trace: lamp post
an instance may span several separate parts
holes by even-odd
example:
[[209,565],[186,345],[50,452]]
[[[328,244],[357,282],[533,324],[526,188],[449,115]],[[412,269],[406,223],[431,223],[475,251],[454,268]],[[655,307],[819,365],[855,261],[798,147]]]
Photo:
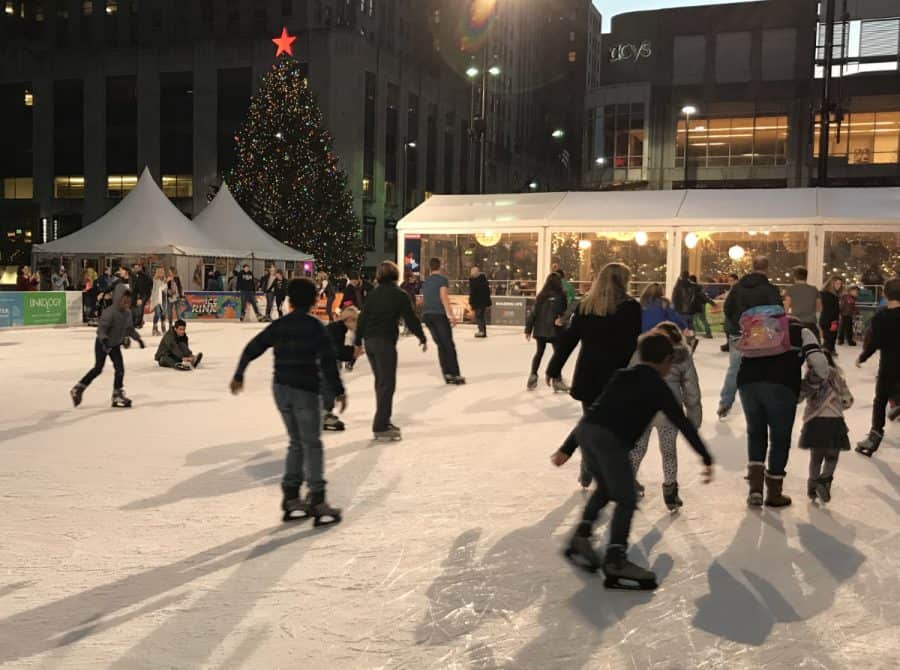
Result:
[[600,172],[599,181],[600,189],[603,185],[603,174],[606,164],[606,157],[597,157],[595,160],[595,165],[599,168]]
[[415,141],[404,141],[403,148],[404,155],[403,178],[402,210],[404,216],[407,212],[408,175],[408,154],[409,150],[415,150],[417,145]]
[[[473,133],[477,132],[479,140],[479,194],[485,194],[486,137],[487,124],[486,119],[487,86],[488,76],[497,77],[503,72],[497,64],[488,67],[486,50],[484,50],[482,67],[471,66],[466,70],[466,74],[470,79],[472,83],[472,120],[470,127]],[[475,127],[474,94],[475,80],[480,74],[481,80],[481,94],[479,124],[477,131]]]
[[692,105],[686,105],[681,110],[685,117],[685,142],[684,167],[683,188],[688,189],[688,166],[689,144],[690,122],[691,116],[697,113],[697,108]]

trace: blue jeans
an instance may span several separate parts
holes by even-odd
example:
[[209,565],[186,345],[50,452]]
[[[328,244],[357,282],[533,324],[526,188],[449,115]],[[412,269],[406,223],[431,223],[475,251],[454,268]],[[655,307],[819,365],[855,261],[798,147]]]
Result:
[[165,331],[165,316],[167,309],[168,305],[165,303],[161,304],[157,304],[153,309],[153,327],[156,328],[158,323],[162,321],[162,327]]
[[311,493],[324,492],[326,483],[323,477],[323,451],[321,439],[321,402],[318,394],[279,384],[273,384],[273,391],[277,407],[281,414],[289,435],[289,443],[283,480],[283,485],[287,487],[300,487],[305,480]]
[[777,476],[784,476],[787,464],[797,406],[797,398],[792,390],[785,385],[768,382],[756,382],[744,386],[739,390],[747,425],[748,449],[748,462],[765,463],[768,457],[767,473]]
[[334,410],[337,395],[334,388],[325,375],[320,375],[320,394],[322,401],[323,409],[329,413]]
[[719,408],[729,409],[733,406],[737,392],[737,379],[741,361],[741,354],[737,346],[740,339],[738,336],[729,336],[729,363],[721,391]]

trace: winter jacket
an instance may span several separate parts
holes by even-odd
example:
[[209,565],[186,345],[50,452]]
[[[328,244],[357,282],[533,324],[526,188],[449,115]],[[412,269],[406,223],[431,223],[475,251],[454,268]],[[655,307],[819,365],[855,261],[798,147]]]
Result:
[[365,292],[362,285],[356,286],[352,284],[348,283],[344,289],[341,307],[346,307],[351,305],[356,307],[361,310],[363,309],[366,298]]
[[350,362],[354,360],[354,351],[353,347],[347,344],[347,334],[349,331],[344,321],[338,320],[329,324],[326,329],[331,339],[336,357],[338,361],[346,362]]
[[155,355],[155,360],[160,361],[165,358],[174,360],[180,362],[185,358],[189,358],[193,356],[192,352],[189,346],[187,335],[180,337],[176,334],[174,329],[169,329],[164,335],[161,340]]
[[168,283],[164,280],[153,279],[152,292],[150,298],[150,302],[151,310],[158,306],[163,307],[167,301]]
[[63,291],[68,290],[70,284],[69,279],[67,274],[60,274],[54,273],[51,277],[51,284],[52,290],[57,291]]
[[555,341],[562,331],[562,327],[556,325],[556,321],[562,318],[567,306],[567,301],[564,295],[560,295],[538,299],[526,320],[525,331],[526,335],[532,335],[537,339]]
[[271,291],[275,296],[277,300],[282,300],[286,297],[287,285],[287,281],[283,278],[276,278],[272,286]]
[[695,313],[695,300],[698,287],[695,283],[685,278],[680,278],[677,282],[672,295],[672,303],[675,310],[681,314],[691,314]]
[[576,309],[569,326],[558,338],[556,351],[545,373],[552,378],[560,378],[564,365],[579,342],[581,347],[573,378],[571,394],[576,400],[589,403],[598,398],[615,371],[627,366],[636,348],[641,331],[641,309],[639,303],[629,298],[619,306],[615,313],[604,317],[584,314],[580,309]]
[[858,311],[856,306],[858,298],[848,293],[841,296],[839,303],[840,312],[841,316],[848,317],[854,316]]
[[[684,406],[686,415],[693,425],[699,430],[702,423],[702,401],[698,375],[690,349],[682,344],[675,346],[672,369],[665,380],[679,404]],[[636,350],[630,362],[629,367],[633,367],[641,363],[639,354]],[[658,415],[653,424],[668,420],[663,416]]]
[[276,276],[272,274],[273,275],[265,274],[260,281],[260,290],[265,293],[270,294],[274,294],[274,287],[277,280]]
[[858,361],[863,363],[880,350],[880,357],[878,373],[878,384],[890,394],[900,381],[900,308],[891,308],[877,312],[870,323],[870,330]]
[[236,274],[235,290],[244,293],[244,292],[255,293],[257,288],[257,283],[251,271],[242,271]]
[[819,324],[822,329],[826,331],[831,330],[833,324],[836,324],[840,316],[840,300],[837,295],[829,291],[822,291],[819,296],[822,306],[819,318]]
[[690,313],[699,314],[703,314],[705,311],[706,305],[714,305],[714,302],[698,284],[693,284],[695,288],[693,307]]
[[843,376],[837,367],[829,367],[826,376],[822,377],[814,368],[810,367],[802,380],[800,400],[806,400],[806,406],[803,419],[804,423],[816,418],[843,418],[844,412],[852,407],[854,399]]
[[355,339],[355,345],[361,345],[366,338],[383,339],[396,343],[399,337],[398,323],[402,319],[422,344],[427,342],[421,323],[415,312],[407,294],[394,283],[380,284],[367,297],[366,304],[359,317]]
[[146,302],[150,299],[153,287],[153,280],[144,272],[137,272],[133,275],[131,284],[134,297],[136,304],[138,300]]
[[102,273],[97,279],[95,283],[94,283],[99,293],[104,293],[108,292],[111,288],[113,281],[112,275],[107,275],[106,273]]
[[126,337],[131,337],[141,343],[140,334],[134,329],[132,310],[119,308],[120,302],[125,293],[129,291],[128,287],[124,282],[120,282],[113,290],[112,304],[103,311],[98,323],[97,338],[105,347],[110,348],[120,346]]
[[800,395],[803,363],[807,363],[822,378],[828,374],[828,361],[819,345],[817,336],[809,329],[796,320],[791,320],[789,330],[792,349],[782,354],[774,356],[755,358],[742,357],[738,375],[738,388],[755,383],[772,383],[782,385],[791,389],[798,399]]
[[[183,289],[180,277],[176,275],[172,279],[167,281],[167,296],[170,301],[178,301],[183,295]],[[209,290],[215,290],[214,288]]]
[[670,307],[666,306],[660,301],[655,301],[646,307],[642,308],[642,333],[648,332],[659,324],[665,321],[670,321],[676,324],[682,330],[686,329],[687,325],[682,317]]
[[752,273],[745,276],[731,289],[725,302],[725,332],[730,336],[736,337],[741,335],[740,318],[745,312],[753,307],[771,305],[782,305],[782,297],[777,288],[771,284],[766,276],[760,273]]
[[575,301],[577,297],[576,291],[573,285],[567,279],[563,278],[562,281],[563,288],[568,302],[571,303]]
[[482,273],[475,277],[469,277],[469,304],[474,309],[482,309],[492,306],[490,287],[486,276]]

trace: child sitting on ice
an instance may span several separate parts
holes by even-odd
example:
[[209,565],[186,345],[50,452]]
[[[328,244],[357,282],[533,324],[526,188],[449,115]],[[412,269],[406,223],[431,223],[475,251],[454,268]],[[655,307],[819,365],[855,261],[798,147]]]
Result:
[[[339,319],[329,324],[326,329],[331,339],[338,365],[352,363],[355,359],[353,344],[360,310],[353,305],[345,307],[341,312]],[[333,413],[336,394],[334,388],[324,376],[322,380],[321,393],[323,404],[323,429],[327,431],[345,431],[345,424]]]
[[844,412],[852,406],[854,400],[842,372],[830,354],[825,353],[830,365],[824,377],[817,373],[815,367],[809,366],[802,382],[800,400],[806,400],[803,426],[798,447],[810,450],[809,478],[807,484],[807,492],[811,501],[829,502],[831,498],[831,487],[840,452],[850,450],[848,428],[844,419]]

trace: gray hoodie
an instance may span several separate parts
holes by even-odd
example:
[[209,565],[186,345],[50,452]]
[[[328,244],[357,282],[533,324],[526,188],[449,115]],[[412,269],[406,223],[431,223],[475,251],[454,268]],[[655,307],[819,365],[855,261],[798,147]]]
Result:
[[[702,422],[702,409],[701,394],[698,376],[690,350],[684,344],[674,346],[673,364],[669,375],[664,379],[678,402],[684,406],[686,415],[693,425],[699,429]],[[632,367],[640,363],[639,353],[636,351],[628,366]],[[655,426],[660,421],[668,421],[660,414],[654,421]]]
[[125,337],[129,336],[141,342],[140,334],[134,329],[132,313],[130,309],[121,309],[120,303],[123,296],[131,293],[127,285],[121,283],[114,287],[112,298],[112,304],[104,310],[98,322],[97,339],[107,347],[112,348],[121,345]]

